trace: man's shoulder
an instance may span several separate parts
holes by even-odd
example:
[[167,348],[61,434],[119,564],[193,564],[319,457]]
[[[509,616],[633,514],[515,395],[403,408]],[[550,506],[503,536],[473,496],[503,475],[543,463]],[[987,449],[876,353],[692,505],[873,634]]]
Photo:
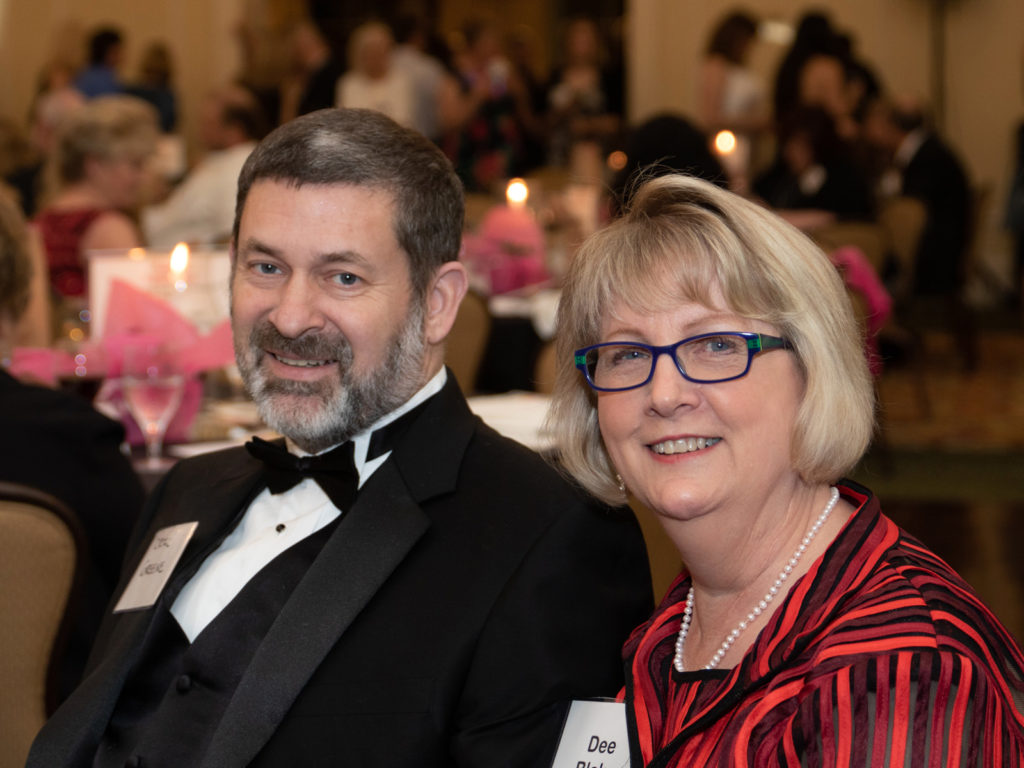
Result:
[[543,456],[527,446],[503,435],[481,421],[476,427],[468,445],[460,478],[460,487],[482,486],[488,488],[494,497],[517,503],[534,502],[540,506],[555,508],[564,511],[574,508],[594,508],[609,509],[606,505],[589,495],[568,476],[557,468],[557,460]]
[[242,445],[238,445],[181,459],[174,466],[169,478],[177,485],[183,484],[193,487],[203,483],[215,484],[220,480],[249,472],[257,462]]

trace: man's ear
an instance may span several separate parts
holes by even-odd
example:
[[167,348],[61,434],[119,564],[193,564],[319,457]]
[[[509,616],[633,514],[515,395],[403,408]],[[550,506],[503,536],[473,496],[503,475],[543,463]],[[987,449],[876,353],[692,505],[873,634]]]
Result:
[[443,264],[437,271],[427,292],[425,326],[425,339],[430,344],[441,344],[449,333],[454,322],[460,304],[468,288],[468,278],[464,265],[457,261],[451,261]]

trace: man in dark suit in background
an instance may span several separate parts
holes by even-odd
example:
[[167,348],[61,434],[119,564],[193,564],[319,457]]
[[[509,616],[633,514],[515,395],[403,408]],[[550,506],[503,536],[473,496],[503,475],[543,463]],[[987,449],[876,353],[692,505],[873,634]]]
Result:
[[967,173],[952,149],[928,126],[922,106],[909,100],[902,102],[879,99],[869,108],[865,126],[865,139],[891,154],[891,174],[884,180],[885,192],[916,198],[923,203],[926,213],[912,276],[907,275],[914,295],[949,295],[960,288],[971,226],[971,199]]
[[[48,723],[34,745],[29,766],[386,766],[543,766],[550,763],[567,704],[572,697],[614,695],[621,684],[620,646],[630,629],[650,611],[650,585],[641,532],[631,514],[589,500],[530,451],[498,435],[473,416],[443,361],[445,340],[468,282],[458,256],[463,216],[462,189],[448,162],[429,141],[374,112],[327,109],[298,119],[274,131],[251,155],[240,177],[233,245],[232,315],[238,366],[267,423],[286,436],[288,446],[260,443],[180,462],[155,491],[129,554],[119,590],[122,610],[107,617],[85,682]],[[170,575],[153,597],[139,599],[137,587],[153,576]],[[185,547],[180,559],[163,559],[161,547],[175,542]],[[186,546],[175,525],[199,522]]]

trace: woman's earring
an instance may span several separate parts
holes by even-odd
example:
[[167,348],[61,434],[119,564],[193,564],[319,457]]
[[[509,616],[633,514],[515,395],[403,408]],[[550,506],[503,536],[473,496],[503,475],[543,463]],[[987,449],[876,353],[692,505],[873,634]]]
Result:
[[626,492],[626,487],[623,479],[620,474],[616,473],[615,477],[618,484],[619,490],[624,493]]

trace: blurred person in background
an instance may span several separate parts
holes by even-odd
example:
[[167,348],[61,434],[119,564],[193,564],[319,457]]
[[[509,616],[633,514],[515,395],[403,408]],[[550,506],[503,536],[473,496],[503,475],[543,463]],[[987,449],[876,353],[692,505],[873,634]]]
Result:
[[[116,585],[128,538],[143,503],[143,490],[129,461],[121,451],[125,433],[121,424],[100,414],[77,395],[19,381],[0,367],[0,433],[10,438],[0,442],[0,481],[24,484],[53,495],[66,504],[81,523],[89,546],[82,594],[75,605],[67,647],[59,669],[59,695],[62,700],[79,681],[106,605]],[[0,193],[0,360],[7,357],[6,349],[18,343],[13,335],[30,302],[33,262],[30,234],[17,207],[10,198]]]
[[7,192],[14,194],[24,213],[34,208],[35,184],[41,161],[30,141],[27,133],[18,123],[6,117],[0,116],[0,180],[8,186]]
[[742,135],[756,134],[768,128],[770,117],[765,84],[746,66],[750,50],[757,38],[758,22],[752,15],[736,10],[724,17],[712,32],[701,67],[699,85],[699,117],[704,129],[710,133],[726,129]]
[[288,68],[281,82],[280,93],[280,113],[277,124],[282,124],[298,116],[320,109],[335,106],[337,81],[345,71],[319,27],[312,20],[304,19],[294,25],[287,37]]
[[690,120],[680,115],[667,113],[652,117],[631,130],[625,141],[626,164],[614,177],[611,183],[610,217],[617,217],[628,207],[630,198],[642,181],[658,176],[676,172],[686,173],[722,186],[727,186],[728,180],[726,172],[716,154],[711,151],[708,135]]
[[777,73],[774,101],[776,125],[780,125],[792,111],[809,105],[823,108],[833,119],[837,133],[846,141],[853,141],[858,137],[866,106],[871,98],[878,93],[879,83],[871,67],[857,55],[853,36],[834,27],[826,14],[819,12],[809,12],[802,17],[797,29],[796,36]]
[[142,208],[140,219],[147,244],[156,248],[171,249],[178,241],[193,244],[224,244],[229,239],[234,216],[235,196],[238,175],[247,158],[267,129],[261,105],[250,91],[242,86],[232,84],[211,91],[204,98],[200,108],[199,135],[205,154],[163,202]]
[[124,89],[118,73],[124,58],[124,43],[122,33],[115,27],[101,27],[92,34],[88,43],[88,63],[77,75],[74,80],[74,87],[82,93],[85,98],[90,99],[105,95],[121,93]]
[[874,213],[874,202],[869,180],[852,161],[849,147],[838,134],[832,116],[821,107],[799,106],[783,118],[778,131],[779,154],[777,162],[754,181],[753,188],[756,195],[780,215],[802,230],[810,232],[841,220],[870,220]]
[[30,106],[28,120],[28,138],[29,146],[21,155],[21,161],[13,166],[5,175],[5,180],[18,194],[22,210],[27,218],[33,218],[41,201],[45,182],[44,173],[46,162],[55,145],[60,124],[66,117],[84,104],[86,99],[72,85],[73,68],[65,62],[56,60],[44,66],[40,74],[35,95]]
[[372,109],[388,116],[405,126],[412,126],[415,110],[415,104],[412,81],[404,69],[394,66],[392,59],[394,40],[390,28],[382,22],[372,21],[361,25],[352,32],[348,43],[349,67],[337,84],[335,105],[339,107]]
[[972,202],[969,179],[965,168],[955,151],[930,127],[923,104],[912,98],[880,97],[869,107],[863,129],[864,139],[884,151],[888,160],[888,171],[883,175],[880,194],[884,197],[898,195],[915,198],[923,203],[926,214],[911,275],[899,276],[908,283],[913,294],[919,296],[951,295],[960,288],[971,230]]
[[500,33],[493,22],[480,18],[465,23],[462,32],[463,47],[455,52],[454,75],[447,77],[441,89],[440,114],[442,133],[441,146],[452,161],[459,176],[469,192],[493,192],[496,184],[525,172],[527,165],[526,126],[533,121],[527,90],[505,54]]
[[158,111],[160,130],[164,133],[172,133],[176,129],[178,120],[177,107],[177,96],[174,86],[174,65],[169,47],[164,42],[152,42],[144,51],[140,62],[138,76],[136,80],[125,87],[125,92],[150,103]]
[[624,647],[627,681],[624,691],[632,764],[665,768],[753,766],[1021,766],[1024,762],[1024,656],[1019,645],[968,584],[934,553],[887,518],[872,491],[842,477],[860,461],[873,433],[875,403],[860,330],[836,268],[808,238],[766,209],[700,180],[678,174],[651,180],[635,194],[629,212],[580,246],[564,282],[558,321],[559,368],[548,427],[558,438],[559,459],[584,488],[613,505],[632,498],[655,513],[686,565],[649,621],[637,628]]
[[131,248],[142,245],[142,237],[132,216],[141,202],[148,161],[155,149],[158,127],[155,110],[148,104],[134,97],[117,95],[94,98],[63,122],[48,168],[48,182],[55,191],[35,219],[47,253],[51,287],[61,298],[84,299],[87,293],[85,252],[95,249]]
[[802,15],[797,25],[794,37],[777,70],[773,93],[773,117],[776,123],[780,122],[788,113],[802,103],[801,92],[805,66],[810,59],[825,52],[834,50],[836,34],[828,14],[820,11],[808,11]]
[[395,37],[397,42],[392,55],[392,65],[405,72],[413,86],[414,108],[411,126],[433,141],[437,141],[440,133],[438,112],[441,87],[445,77],[445,65],[429,52],[431,29],[426,19],[418,15],[408,14],[399,17],[395,23]]
[[593,141],[605,150],[621,128],[624,111],[623,85],[617,70],[608,66],[609,55],[608,46],[596,21],[590,18],[580,17],[571,20],[566,27],[562,49],[563,60],[549,79],[547,89],[547,108],[549,163],[563,167],[567,164],[572,146],[578,141]]

